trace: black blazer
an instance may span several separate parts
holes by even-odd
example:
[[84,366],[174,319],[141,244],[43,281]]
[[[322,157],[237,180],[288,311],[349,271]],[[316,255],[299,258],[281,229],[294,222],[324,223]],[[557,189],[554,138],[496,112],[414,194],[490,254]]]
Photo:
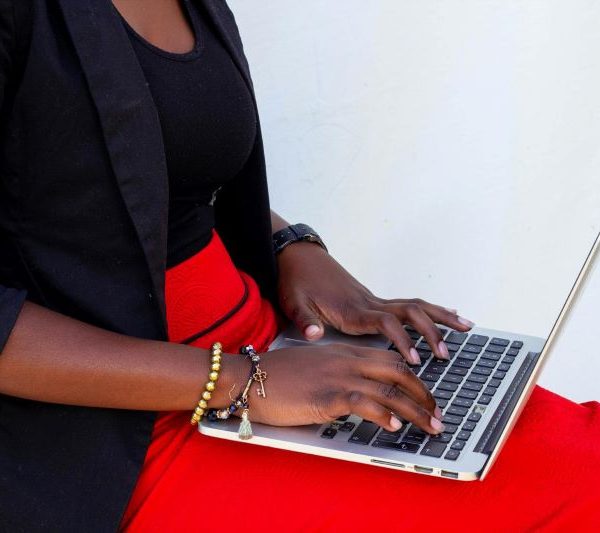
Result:
[[[110,330],[150,339],[166,339],[164,288],[168,194],[165,158],[157,112],[133,50],[109,0],[0,0],[0,351],[3,347],[25,299]],[[154,413],[86,408],[40,403],[0,395],[0,531],[116,531],[143,462],[154,420]],[[242,172],[219,193],[216,204],[217,228],[236,264],[257,279],[265,295],[273,297],[276,272],[272,250],[269,205],[262,141],[259,133],[252,153]],[[250,75],[234,18],[223,0],[195,0],[201,3],[251,89]]]

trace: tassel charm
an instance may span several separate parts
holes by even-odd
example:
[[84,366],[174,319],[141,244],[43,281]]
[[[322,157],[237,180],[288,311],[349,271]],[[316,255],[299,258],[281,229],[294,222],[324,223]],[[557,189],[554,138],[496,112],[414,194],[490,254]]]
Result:
[[253,435],[252,433],[252,429],[250,421],[248,415],[249,410],[246,407],[243,411],[240,424],[238,433],[239,439],[243,440],[247,440],[251,439]]

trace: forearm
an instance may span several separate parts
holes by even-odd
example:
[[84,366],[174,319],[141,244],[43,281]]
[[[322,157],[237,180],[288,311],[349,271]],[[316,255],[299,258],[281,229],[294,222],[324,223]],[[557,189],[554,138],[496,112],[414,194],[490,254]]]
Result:
[[271,220],[273,233],[281,230],[290,225],[290,223],[288,222],[275,212],[275,211],[271,210]]
[[[0,358],[0,393],[39,401],[97,407],[151,410],[182,410],[193,409],[206,383],[209,371],[209,351],[185,345],[134,338],[100,329],[33,304],[26,301]],[[228,392],[234,384],[241,385],[245,377],[242,358],[224,354],[221,374],[210,405],[221,406],[229,404]]]

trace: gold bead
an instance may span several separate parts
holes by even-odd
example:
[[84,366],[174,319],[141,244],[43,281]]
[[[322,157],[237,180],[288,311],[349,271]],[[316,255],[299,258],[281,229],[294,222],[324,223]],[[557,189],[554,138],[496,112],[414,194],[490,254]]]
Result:
[[209,379],[213,382],[217,381],[219,376],[219,373],[214,371],[209,374]]
[[220,371],[221,367],[221,364],[217,362],[214,362],[211,366],[211,370],[216,372]]
[[200,417],[202,417],[205,413],[204,409],[200,407],[196,407],[195,410],[195,414],[199,416]]
[[214,363],[220,363],[221,361],[221,355],[213,355],[211,360],[213,364]]
[[202,398],[207,401],[208,401],[211,399],[212,395],[210,391],[209,390],[205,390],[202,395]]
[[206,391],[210,391],[211,392],[215,390],[215,383],[211,381],[210,381],[206,383],[205,387]]
[[219,352],[222,348],[222,344],[220,342],[215,342],[212,346],[214,351],[215,350],[219,350]]
[[203,399],[198,402],[198,406],[203,409],[206,409],[208,407],[208,403]]

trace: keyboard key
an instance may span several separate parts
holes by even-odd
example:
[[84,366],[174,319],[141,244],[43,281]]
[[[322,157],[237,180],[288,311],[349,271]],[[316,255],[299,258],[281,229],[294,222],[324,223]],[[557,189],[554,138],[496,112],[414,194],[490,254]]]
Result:
[[512,348],[511,348],[506,352],[508,356],[516,356],[520,353],[520,349]]
[[516,357],[507,355],[502,359],[502,363],[511,365],[515,360],[515,358]]
[[444,414],[442,422],[447,423],[460,425],[462,422],[463,418],[461,417],[449,414]]
[[[442,399],[436,398],[436,402],[437,406],[441,409],[444,409],[448,403],[448,400],[446,399]],[[445,391],[439,391],[442,392],[447,392]]]
[[461,384],[464,378],[461,376],[456,375],[452,374],[446,374],[444,377],[444,381],[448,381],[446,382]]
[[429,344],[424,340],[423,340],[419,342],[416,347],[418,349],[422,349],[427,351],[431,351],[431,348]]
[[378,430],[379,426],[372,422],[362,421],[349,439],[349,442],[357,444],[366,445],[370,442],[375,434]]
[[474,422],[466,421],[463,425],[461,429],[464,431],[472,431],[475,429],[476,425],[476,423]]
[[338,416],[337,421],[339,421],[343,422],[347,421],[350,415],[344,415],[339,417]]
[[481,413],[477,412],[472,412],[467,419],[467,421],[474,422],[478,422],[481,418]]
[[446,413],[457,416],[464,417],[468,412],[468,408],[465,407],[461,407],[454,404],[452,404],[447,408]]
[[511,345],[511,348],[515,348],[519,349],[523,347],[523,342],[521,341],[513,341]]
[[465,442],[460,440],[457,440],[451,445],[451,449],[454,450],[461,450],[464,448],[465,444]]
[[442,442],[430,441],[422,448],[421,455],[429,456],[434,457],[441,457],[445,450],[447,445]]
[[459,398],[455,398],[452,405],[462,407],[471,407],[473,403],[473,399]]
[[480,375],[476,374],[472,374],[468,376],[467,381],[470,382],[481,384],[485,384],[488,378],[485,376]]
[[438,327],[438,329],[442,337],[444,337],[446,334],[448,330],[440,327]]
[[446,342],[453,343],[461,345],[465,341],[468,336],[468,334],[455,331],[451,331],[445,340]]
[[468,390],[476,392],[480,392],[483,387],[483,384],[470,381],[466,381],[463,386],[461,390]]
[[487,359],[481,359],[478,363],[479,366],[487,368],[494,368],[496,365],[496,361],[491,360]]
[[432,356],[432,354],[431,350],[419,349],[417,349],[419,356],[422,361],[426,361],[428,359]]
[[490,352],[485,351],[481,356],[484,359],[492,360],[493,361],[497,361],[500,359],[501,355],[501,354]]
[[491,379],[488,384],[492,387],[496,387],[496,388],[500,386],[501,384],[501,380],[497,379]]
[[455,352],[459,350],[460,349],[460,345],[458,344],[450,343],[446,342],[447,347],[449,352]]
[[456,460],[459,456],[461,451],[450,449],[446,454],[444,457],[445,459],[450,460]]
[[345,432],[349,432],[353,430],[355,428],[355,424],[352,422],[346,422],[340,426],[339,431]]
[[381,431],[377,436],[376,440],[390,442],[397,442],[399,438],[402,431],[393,433],[389,433],[386,431]]
[[409,442],[413,442],[422,443],[425,439],[427,435],[424,431],[417,427],[413,425],[411,425],[408,431],[404,437],[403,441]]
[[500,354],[504,353],[505,349],[505,347],[496,345],[489,345],[486,347],[486,351],[496,353],[500,353]]
[[481,346],[480,346],[468,344],[464,345],[461,351],[462,352],[470,353],[473,354],[477,354],[481,353],[482,349]]
[[445,367],[435,362],[431,362],[425,368],[425,372],[437,373],[438,374],[443,374],[445,370]]
[[433,393],[434,398],[439,399],[445,399],[447,400],[451,398],[453,394],[453,391],[440,390],[438,387]]
[[452,435],[453,434],[457,431],[458,427],[457,425],[447,424],[445,424],[445,428],[444,433]]
[[470,390],[464,387],[457,393],[457,398],[463,398],[472,400],[476,399],[478,395],[478,391]]
[[453,436],[452,434],[444,433],[440,433],[442,434],[432,435],[430,436],[430,440],[439,441],[439,442],[448,443],[452,440]]
[[473,364],[473,361],[461,358],[459,358],[455,361],[453,366],[465,368],[471,368]]
[[487,395],[483,395],[479,398],[478,403],[485,405],[487,405],[491,402],[492,398],[491,396]]
[[467,360],[474,361],[479,358],[478,354],[470,353],[464,351],[464,349],[457,355],[462,359],[466,359]]
[[441,381],[438,385],[436,390],[441,390],[454,392],[458,389],[458,385],[454,383],[450,383],[445,381]]
[[481,347],[485,345],[489,339],[489,337],[475,334],[471,334],[467,341],[467,344],[472,345],[480,346]]
[[471,433],[467,431],[461,431],[457,434],[456,438],[459,440],[461,440],[465,441],[469,439],[471,435]]
[[434,382],[438,380],[441,376],[441,374],[434,373],[426,371],[424,371],[419,377],[423,380],[432,381]]
[[485,376],[489,376],[491,374],[492,370],[492,369],[478,365],[477,364],[472,371],[473,373]]
[[501,363],[497,368],[499,371],[506,372],[509,370],[510,370],[510,365],[505,363]]
[[431,381],[426,380],[422,380],[422,383],[431,391],[435,387],[436,383]]
[[448,373],[461,376],[466,376],[467,372],[468,374],[468,369],[463,367],[453,365],[448,369]]
[[496,371],[492,376],[494,379],[501,380],[505,377],[506,373],[501,371]]
[[337,433],[337,430],[330,427],[328,427],[322,432],[321,437],[324,438],[330,439],[334,438]]
[[495,338],[495,337],[491,339],[490,344],[492,344],[502,346],[508,346],[509,342],[511,342],[507,339],[501,338]]
[[383,448],[392,449],[409,453],[416,453],[421,445],[417,444],[404,442],[396,443],[376,440],[373,444],[374,447],[378,447]]
[[493,387],[488,387],[490,386],[486,387],[482,394],[484,395],[493,396],[495,393],[497,389]]

